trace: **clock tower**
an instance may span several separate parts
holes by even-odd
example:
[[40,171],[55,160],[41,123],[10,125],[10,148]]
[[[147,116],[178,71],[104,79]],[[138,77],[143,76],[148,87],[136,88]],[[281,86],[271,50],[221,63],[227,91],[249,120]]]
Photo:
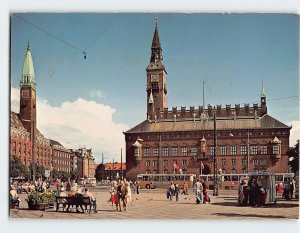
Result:
[[24,60],[22,72],[22,75],[20,83],[20,119],[27,130],[28,132],[33,133],[36,128],[36,85],[35,80],[33,63],[29,43],[28,44],[27,49]]
[[159,37],[157,24],[159,19],[156,17],[156,22],[154,34],[152,42],[150,64],[146,67],[147,77],[147,117],[153,120],[157,112],[160,112],[167,108],[167,101],[166,97],[167,91],[166,83],[167,79],[167,73],[163,64],[162,50]]

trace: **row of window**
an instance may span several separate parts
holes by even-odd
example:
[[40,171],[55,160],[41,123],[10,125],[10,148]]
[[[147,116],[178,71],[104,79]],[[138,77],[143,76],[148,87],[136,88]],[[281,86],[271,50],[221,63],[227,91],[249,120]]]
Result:
[[[267,164],[267,160],[265,159],[259,159],[261,160],[256,159],[252,161],[253,163],[253,165],[265,165]],[[188,160],[182,160],[179,164],[177,160],[175,160],[174,159],[173,164],[177,164],[177,163],[182,166],[187,166],[188,164]],[[226,167],[227,161],[226,159],[221,159],[221,164],[222,168]],[[231,165],[232,167],[236,167],[237,163],[237,160],[235,159],[231,159]],[[158,161],[157,160],[153,160],[152,163],[152,165],[155,169],[158,165]],[[241,164],[243,167],[247,165],[247,161],[246,159],[242,159],[241,162]],[[163,160],[163,167],[167,167],[169,163],[169,160]],[[151,167],[151,162],[150,160],[146,160],[145,164],[147,168],[148,167]]]
[[[266,155],[270,152],[273,154],[280,154],[280,145],[277,144],[272,146],[271,150],[273,151],[268,151],[268,146],[266,145],[251,145],[250,148],[250,154],[253,155],[261,154],[262,155]],[[231,145],[229,148],[230,151],[227,150],[228,146],[224,145],[220,145],[222,146],[219,146],[220,150],[220,155],[236,155],[238,154],[238,150],[239,148],[240,155],[247,155],[248,153],[248,146],[246,145],[239,145],[241,146]],[[143,155],[146,156],[151,156],[151,148],[152,150],[152,156],[159,156],[159,148],[153,148],[145,147]],[[197,156],[200,151],[198,147],[194,146],[195,147],[190,147],[190,155],[193,156]],[[179,154],[179,148],[177,147],[171,147],[171,156],[178,156]],[[162,147],[162,156],[168,156],[170,155],[169,151],[169,147]],[[188,147],[184,146],[185,147],[181,147],[181,156],[187,156],[188,154]],[[209,146],[210,150],[209,148],[210,155],[214,155],[214,150],[215,150],[214,146]],[[139,150],[140,149],[136,148],[134,154],[135,152],[135,156],[139,156]]]

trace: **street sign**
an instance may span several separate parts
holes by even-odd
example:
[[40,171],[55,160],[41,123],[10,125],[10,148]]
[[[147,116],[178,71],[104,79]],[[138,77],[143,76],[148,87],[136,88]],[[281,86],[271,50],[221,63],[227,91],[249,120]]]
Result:
[[50,170],[45,170],[45,176],[46,178],[50,177]]

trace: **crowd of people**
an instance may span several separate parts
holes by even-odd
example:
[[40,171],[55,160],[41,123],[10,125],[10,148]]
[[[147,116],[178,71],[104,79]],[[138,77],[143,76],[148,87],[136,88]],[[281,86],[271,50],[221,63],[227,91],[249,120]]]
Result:
[[[266,202],[267,196],[267,192],[262,183],[263,182],[262,178],[257,177],[253,176],[247,183],[245,180],[241,180],[238,190],[239,201],[238,199],[238,201],[240,205],[245,206],[249,205],[250,206],[261,206],[265,204]],[[288,200],[292,199],[294,194],[295,186],[295,181],[292,179],[285,179],[284,183],[280,182],[279,184],[276,184],[276,196],[279,196]]]
[[139,190],[138,183],[134,184],[130,181],[126,181],[126,179],[122,180],[121,182],[121,180],[117,181],[115,180],[111,182],[110,195],[109,201],[107,202],[111,202],[112,210],[113,211],[123,211],[121,210],[126,211],[127,203],[131,203],[132,206],[133,204],[131,188],[132,187],[134,187],[134,192],[137,191],[137,194],[139,194]]

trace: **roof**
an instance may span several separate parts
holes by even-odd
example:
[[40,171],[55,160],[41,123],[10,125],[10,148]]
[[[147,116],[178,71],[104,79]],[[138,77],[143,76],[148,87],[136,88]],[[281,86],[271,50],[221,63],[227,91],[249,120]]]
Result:
[[[121,163],[114,162],[116,163],[106,163],[105,166],[105,170],[121,170]],[[126,163],[122,163],[122,169],[125,170],[126,170]]]
[[[26,129],[23,125],[21,119],[20,121],[20,117],[19,114],[12,111],[11,110],[10,126],[11,127],[26,131],[27,131]],[[37,134],[38,137],[45,138],[43,134],[37,129],[36,128]],[[29,132],[27,133],[32,133],[30,132]]]
[[[213,119],[204,120],[204,121],[189,119],[177,119],[176,122],[169,120],[157,121],[156,123],[146,120],[124,133],[132,133],[155,132],[168,132],[189,131],[212,130],[214,129],[214,123]],[[254,129],[281,128],[285,128],[289,129],[292,128],[284,124],[270,116],[266,114],[265,116],[254,118],[235,118],[237,119],[229,118],[217,118],[216,124],[217,130],[236,129]]]
[[24,130],[26,130],[23,125],[19,117],[19,114],[16,113],[11,111],[11,115],[10,120],[11,127],[18,128]]
[[63,147],[63,145],[57,141],[50,139],[50,144],[52,145],[59,146]]
[[26,54],[24,60],[22,72],[22,75],[27,75],[33,78],[34,78],[34,68],[33,64],[32,57],[30,50],[30,48],[29,43],[27,49]]

